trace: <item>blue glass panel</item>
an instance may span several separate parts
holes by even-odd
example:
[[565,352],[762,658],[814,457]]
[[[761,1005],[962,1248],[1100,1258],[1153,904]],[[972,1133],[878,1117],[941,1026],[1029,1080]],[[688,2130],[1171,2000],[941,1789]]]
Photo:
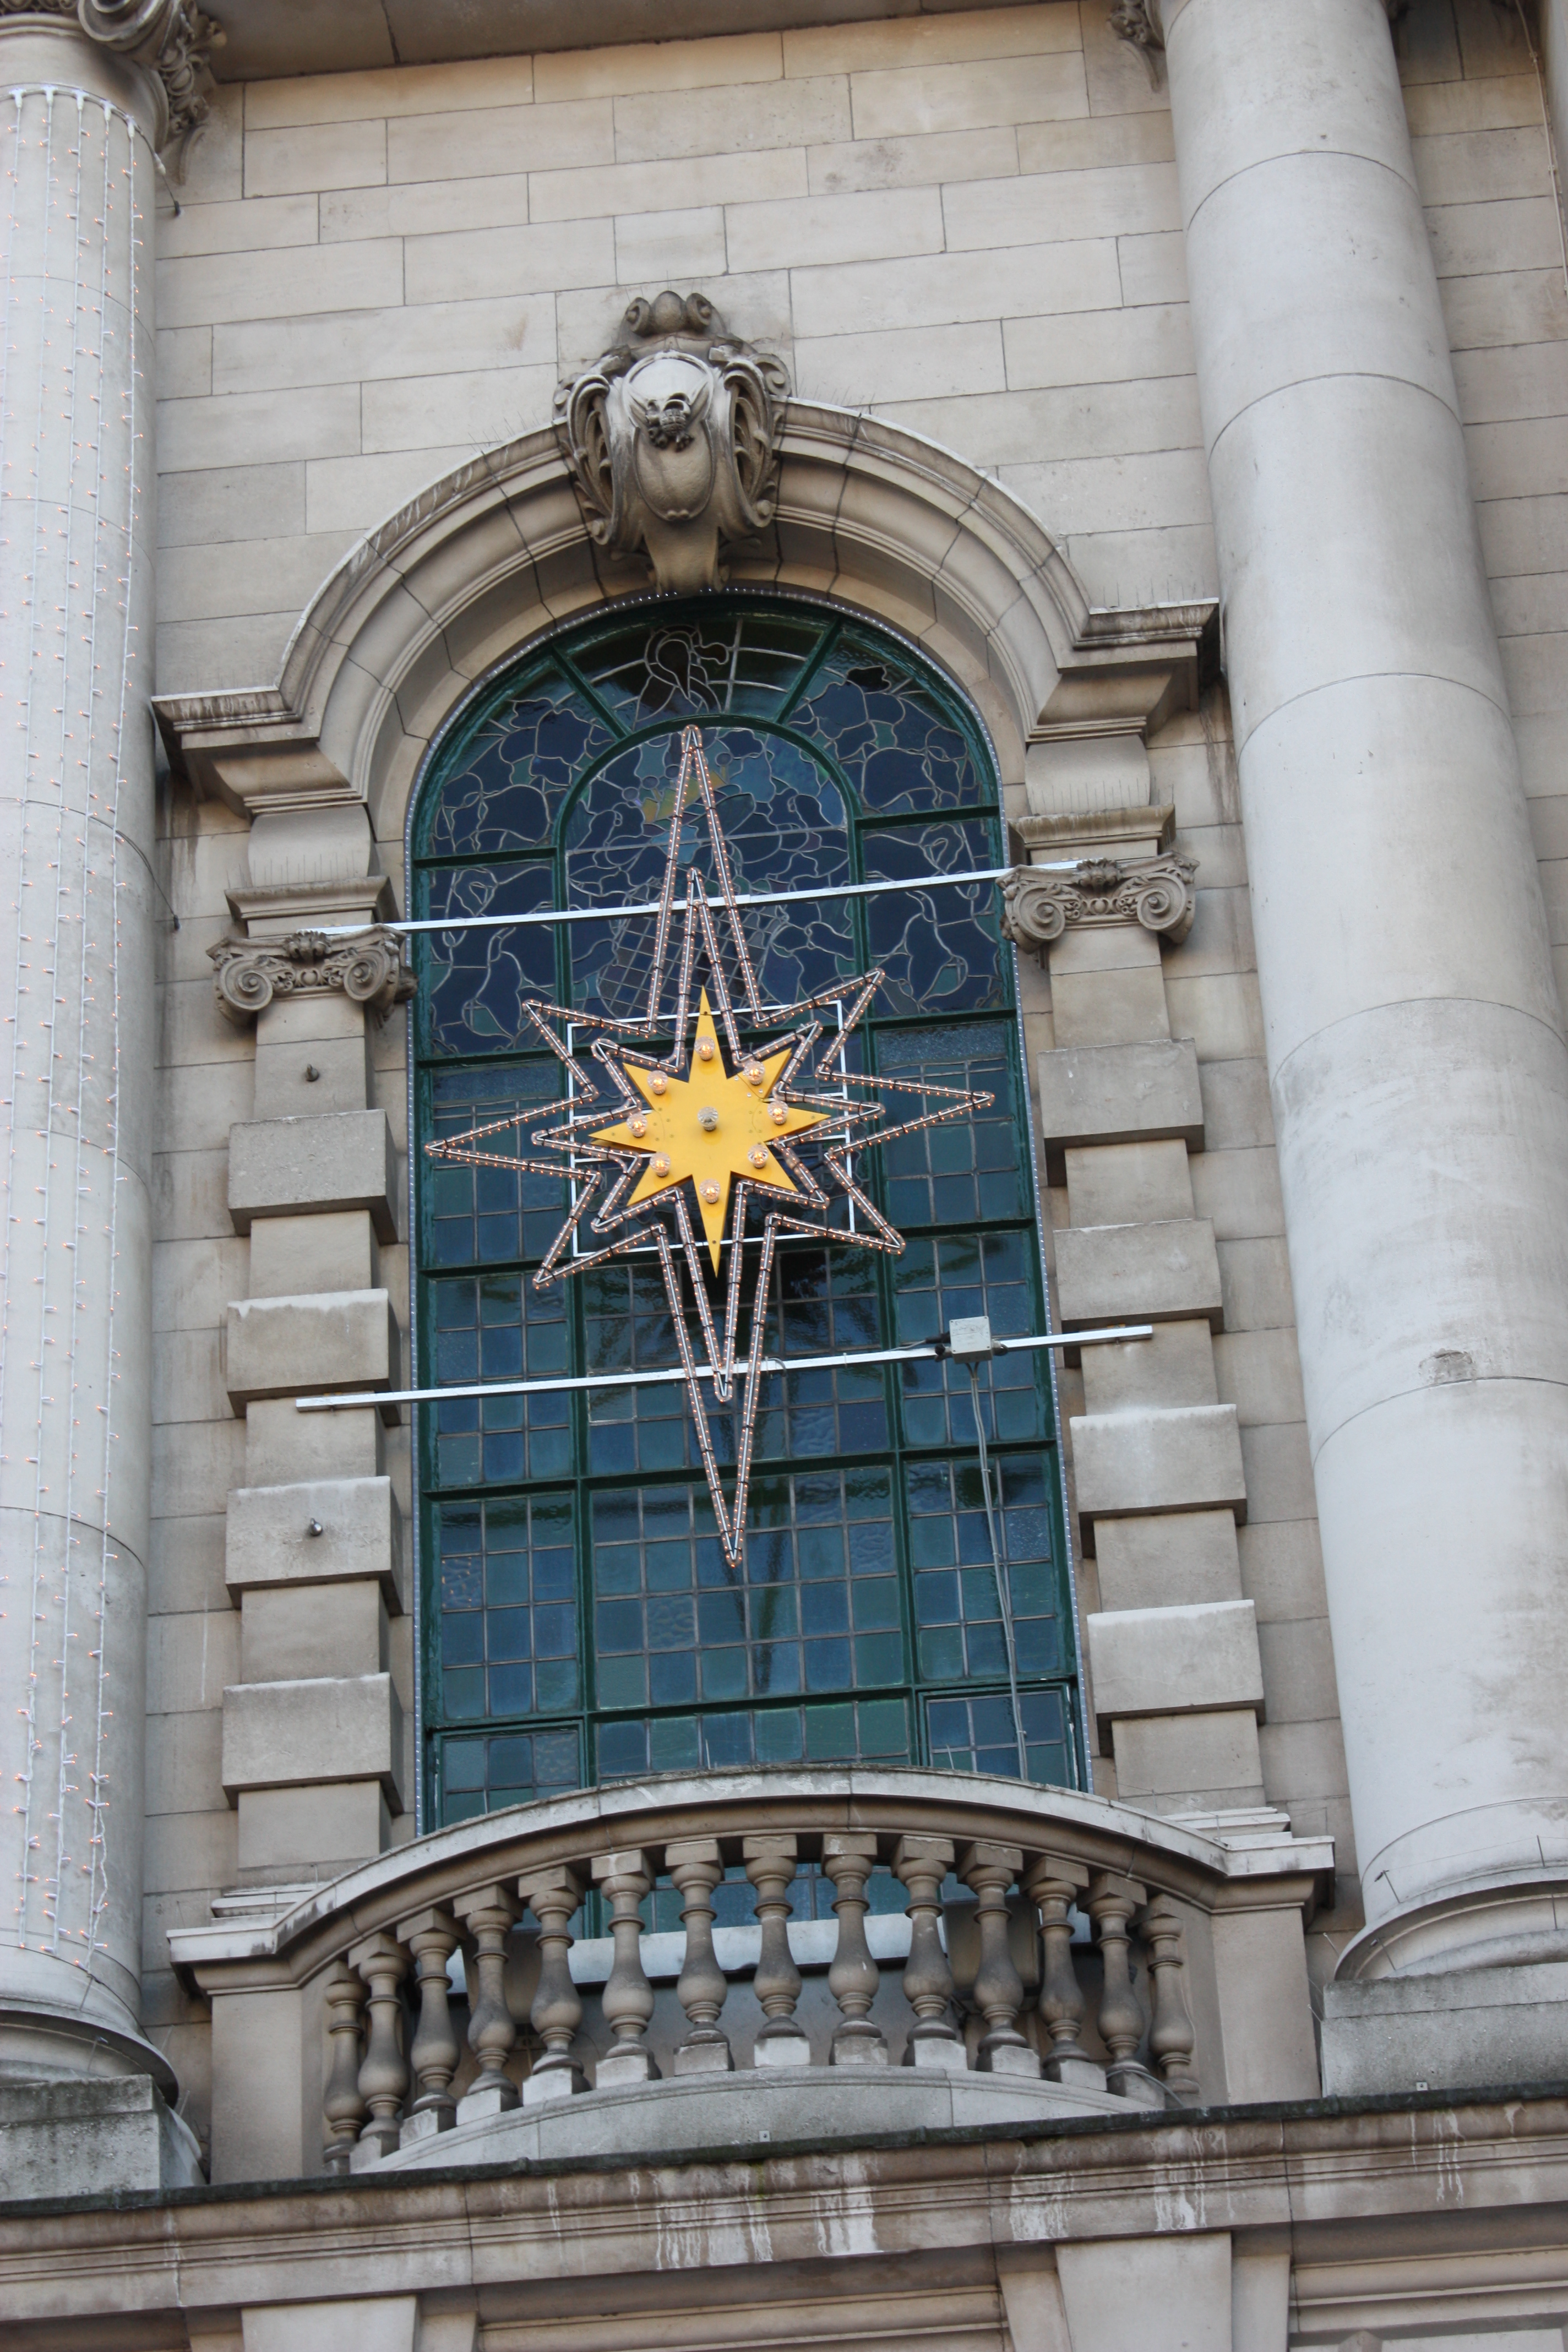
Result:
[[907,664],[882,644],[870,643],[847,631],[813,679],[805,696],[791,715],[791,723],[828,744],[868,811],[889,814],[915,813],[983,805],[992,797],[989,786],[964,737]]
[[[416,1007],[426,1049],[439,1054],[489,1053],[537,1047],[541,1040],[520,1011],[524,998],[552,999],[555,993],[553,926],[499,927],[445,930],[427,935]],[[437,869],[427,876],[426,913],[433,919],[519,913],[549,908],[552,904],[553,878],[548,863]]]
[[548,846],[554,818],[574,780],[615,739],[576,685],[546,669],[484,724],[463,752],[460,764],[441,786],[426,835],[426,853],[439,856],[503,852]]
[[[428,1286],[427,1359],[435,1385],[464,1385],[557,1377],[570,1372],[569,1333],[563,1294],[559,1284],[540,1292],[526,1274],[448,1276]],[[430,1408],[437,1483],[444,1487],[563,1477],[572,1475],[570,1394],[560,1391],[537,1394],[451,1399]]]
[[1007,1000],[995,884],[988,882],[918,886],[928,874],[990,871],[997,863],[990,826],[980,823],[920,825],[870,833],[862,837],[866,879],[910,879],[910,889],[869,898],[868,919],[872,957],[885,975],[875,1009],[879,1013],[937,1014],[997,1008]]
[[[922,1461],[907,1465],[906,1476],[918,1658],[922,1677],[930,1683],[1005,1675],[1007,1665],[978,1461]],[[1035,1455],[992,1459],[993,1504],[1006,1585],[1011,1595],[1017,1670],[1021,1678],[1058,1674],[1065,1669],[1065,1644],[1058,1609],[1050,1515],[1044,1461]]]
[[[423,1193],[429,1223],[426,1264],[431,1268],[543,1257],[568,1211],[567,1187],[563,1181],[507,1169],[434,1162],[425,1171]],[[484,1139],[478,1149],[517,1160],[530,1155],[531,1131],[561,1113],[562,1069],[556,1061],[510,1062],[504,1067],[438,1068],[432,1079],[433,1126],[436,1136],[463,1135],[511,1115],[514,1122]]]
[[[1018,1778],[1018,1758],[1012,1705],[1008,1692],[1003,1691],[929,1699],[926,1703],[927,1731],[931,1764],[937,1768]],[[1037,1786],[1073,1786],[1070,1727],[1065,1693],[1055,1690],[1019,1693],[1028,1781]]]
[[565,1495],[510,1496],[437,1505],[433,1518],[443,1668],[483,1669],[487,1705],[478,1711],[499,1717],[562,1712],[580,1704],[581,1687],[574,1590],[573,1498]]
[[[1029,1337],[1037,1318],[1034,1266],[1035,1235],[1026,1228],[913,1238],[893,1266],[899,1345],[923,1345],[961,1318],[987,1316],[995,1339]],[[968,1370],[951,1361],[915,1360],[898,1367],[907,1443],[921,1446],[952,1444],[966,1448],[975,1444],[973,1388]],[[1001,1356],[980,1368],[978,1379],[987,1441],[1000,1443],[1048,1435],[1048,1373],[1039,1350]]]
[[[786,1768],[802,1764],[862,1761],[896,1765],[912,1760],[908,1702],[894,1698],[725,1711],[605,1725],[599,1734],[599,1771],[605,1780],[639,1776],[646,1772]],[[816,1874],[802,1872],[795,1882],[795,1912],[796,1916],[827,1916],[834,1891],[826,1881],[818,1894],[812,1885]],[[901,1894],[889,1886],[875,1908],[902,1909]],[[737,1899],[728,1925],[751,1916],[750,1905]]]
[[[877,1069],[885,1077],[926,1079],[936,1085],[990,1094],[992,1104],[964,1118],[891,1140],[880,1152],[886,1213],[900,1232],[940,1224],[959,1224],[973,1230],[985,1223],[1027,1217],[1030,1207],[1027,1160],[1019,1149],[1021,1107],[1005,1032],[1000,1023],[965,1022],[917,1029],[879,1029],[876,1040]],[[897,1123],[900,1102],[917,1113],[921,1097],[892,1094],[888,1123]]]
[[[830,777],[788,740],[731,725],[706,731],[705,746],[739,893],[840,885],[851,878],[843,794]],[[679,761],[679,735],[663,733],[626,750],[594,778],[566,821],[566,853],[571,903],[574,906],[648,904],[661,887]],[[761,991],[768,1002],[787,1005],[857,970],[851,917],[844,901],[745,909],[742,921]],[[638,1016],[645,1011],[656,927],[648,916],[572,926],[573,1002],[619,1019]],[[693,788],[687,802],[680,856],[711,882],[712,867],[705,821]]]
[[521,1732],[448,1738],[440,1742],[441,1820],[445,1825],[533,1799],[566,1792],[583,1785],[580,1736],[574,1726]]
[[641,618],[596,640],[575,654],[576,666],[628,731],[662,718],[701,719],[730,711],[771,715],[779,709],[823,633],[822,620],[814,616],[742,608],[720,617],[706,614],[698,621],[653,626]]

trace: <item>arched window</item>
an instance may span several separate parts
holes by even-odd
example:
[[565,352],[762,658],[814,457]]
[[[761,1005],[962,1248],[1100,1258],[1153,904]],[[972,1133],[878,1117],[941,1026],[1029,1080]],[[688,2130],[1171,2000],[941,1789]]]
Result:
[[[886,878],[904,889],[771,903],[743,916],[765,997],[785,1004],[877,964],[887,977],[853,1049],[866,1069],[985,1090],[990,1108],[864,1154],[867,1189],[908,1244],[898,1255],[785,1236],[767,1299],[767,1352],[850,1361],[769,1378],[761,1390],[743,1560],[731,1568],[718,1539],[686,1391],[679,1380],[451,1400],[419,1413],[423,1759],[427,1820],[438,1823],[595,1781],[659,1771],[867,1761],[1017,1773],[1017,1748],[968,1373],[938,1360],[872,1365],[856,1357],[930,1339],[958,1318],[985,1313],[997,1335],[1042,1333],[1046,1313],[1012,967],[991,883],[933,883],[1003,862],[996,778],[984,731],[964,700],[902,640],[828,607],[743,594],[620,610],[559,634],[474,698],[432,756],[412,823],[412,913],[430,919],[583,910],[585,920],[433,929],[417,935],[416,1139],[455,1135],[514,1114],[521,1134],[561,1114],[566,1076],[521,1008],[526,997],[624,1018],[643,1001],[654,924],[616,911],[657,898],[668,843],[683,726],[700,725],[741,893],[808,891]],[[422,1384],[605,1380],[677,1365],[672,1321],[657,1263],[632,1254],[541,1290],[531,1279],[568,1214],[567,1186],[549,1177],[431,1161],[416,1150],[416,1326]],[[1076,1782],[1072,1642],[1048,1355],[1000,1357],[979,1376],[1030,1778]],[[706,871],[701,810],[686,809],[681,856]],[[722,1412],[710,1417],[721,1454],[733,1442]]]

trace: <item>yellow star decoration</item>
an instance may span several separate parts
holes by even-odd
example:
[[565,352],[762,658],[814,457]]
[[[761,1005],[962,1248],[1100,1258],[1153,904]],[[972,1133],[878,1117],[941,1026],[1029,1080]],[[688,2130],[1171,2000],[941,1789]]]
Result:
[[646,1156],[647,1161],[627,1202],[634,1208],[689,1181],[693,1184],[713,1271],[718,1273],[732,1186],[738,1180],[795,1194],[800,1190],[772,1148],[776,1141],[826,1123],[829,1115],[772,1098],[772,1090],[795,1055],[791,1046],[750,1060],[730,1072],[704,989],[694,1034],[690,1078],[623,1063],[648,1108],[627,1119],[590,1132],[594,1143]]
[[[524,999],[519,1012],[565,1068],[571,1107],[563,1118],[523,1135],[522,1111],[426,1145],[430,1159],[567,1180],[573,1205],[531,1281],[537,1289],[626,1255],[657,1255],[721,1543],[731,1566],[741,1559],[760,1378],[780,1370],[762,1355],[773,1255],[781,1234],[897,1255],[906,1245],[855,1175],[854,1156],[873,1145],[968,1116],[993,1097],[915,1077],[871,1076],[845,1068],[845,1052],[884,976],[879,969],[844,979],[790,1006],[765,1003],[753,968],[699,729],[685,729],[644,1012],[630,1021]],[[696,871],[679,872],[679,838],[691,778],[700,790],[719,900],[714,906]],[[744,1381],[732,1500],[723,1491],[703,1390],[726,1405]],[[739,1347],[744,1250],[754,1202],[762,1209],[745,1351]],[[730,1252],[722,1304],[711,1295],[689,1209],[693,1194],[713,1276]],[[914,1114],[882,1125],[889,1098],[917,1098]],[[690,996],[700,957],[714,996],[702,987],[693,1024]],[[775,1035],[747,1051],[740,1024]],[[678,887],[684,881],[684,924],[674,953]],[[608,1119],[601,1097],[607,1080],[622,1115]],[[505,1129],[516,1134],[515,1150],[494,1148]],[[729,951],[721,954],[715,915],[722,913]],[[848,1203],[848,1223],[832,1220],[837,1201]],[[822,1046],[830,1005],[837,1024]],[[588,1059],[573,1037],[586,1032]]]

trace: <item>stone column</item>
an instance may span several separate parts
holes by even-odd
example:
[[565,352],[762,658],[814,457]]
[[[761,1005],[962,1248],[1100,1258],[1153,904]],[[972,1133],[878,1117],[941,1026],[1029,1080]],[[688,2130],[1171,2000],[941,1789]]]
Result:
[[1536,1896],[1568,1864],[1568,1769],[1559,1726],[1568,1643],[1562,1605],[1568,1478],[1568,1065],[1511,726],[1471,505],[1453,376],[1386,20],[1379,0],[1164,0],[1163,14],[1270,1074],[1351,1790],[1371,1937],[1350,1968],[1447,1964],[1537,1924]]
[[142,1881],[144,1584],[150,1465],[150,1166],[153,1079],[153,500],[152,254],[155,143],[167,131],[167,104],[156,76],[83,35],[73,12],[55,27],[36,16],[0,25],[0,201],[5,239],[0,345],[0,2074],[169,2070],[138,2032]]

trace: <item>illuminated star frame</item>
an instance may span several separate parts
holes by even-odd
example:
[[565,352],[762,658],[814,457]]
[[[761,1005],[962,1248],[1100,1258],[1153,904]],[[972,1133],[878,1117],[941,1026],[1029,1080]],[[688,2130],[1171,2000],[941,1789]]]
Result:
[[[710,1496],[727,1562],[741,1562],[760,1381],[771,1371],[763,1355],[769,1282],[781,1233],[898,1255],[906,1245],[854,1176],[854,1151],[970,1116],[994,1097],[919,1080],[869,1076],[844,1068],[844,1052],[885,975],[877,968],[784,1006],[763,1001],[744,933],[731,866],[699,728],[685,728],[661,892],[645,1010],[638,1019],[617,1019],[527,998],[519,1009],[568,1072],[569,1100],[585,1107],[528,1135],[528,1152],[501,1150],[494,1139],[523,1124],[519,1113],[425,1145],[430,1160],[568,1179],[574,1203],[532,1279],[536,1289],[633,1252],[657,1251]],[[731,1402],[741,1381],[742,1425],[732,1498],[726,1498],[701,1393],[706,1381],[720,1404]],[[679,871],[680,833],[693,777],[700,792],[720,892],[715,906],[694,868]],[[736,1351],[742,1310],[742,1245],[754,1203],[763,1209],[761,1248],[743,1355]],[[888,1095],[919,1097],[920,1111],[887,1126]],[[751,1028],[777,1032],[763,1047],[742,1046],[736,1006]],[[848,1005],[817,1059],[826,1007]],[[855,1225],[828,1223],[837,1199],[850,1202]],[[586,1030],[596,1077],[572,1042],[572,1032]],[[697,1360],[688,1318],[694,1309],[709,1360]],[[700,950],[707,975],[694,1023],[691,1009]],[[674,1034],[667,1057],[635,1049]],[[673,975],[670,962],[683,890],[684,919]],[[604,1246],[582,1248],[583,1236],[604,1237]],[[729,936],[727,965],[716,915]]]

